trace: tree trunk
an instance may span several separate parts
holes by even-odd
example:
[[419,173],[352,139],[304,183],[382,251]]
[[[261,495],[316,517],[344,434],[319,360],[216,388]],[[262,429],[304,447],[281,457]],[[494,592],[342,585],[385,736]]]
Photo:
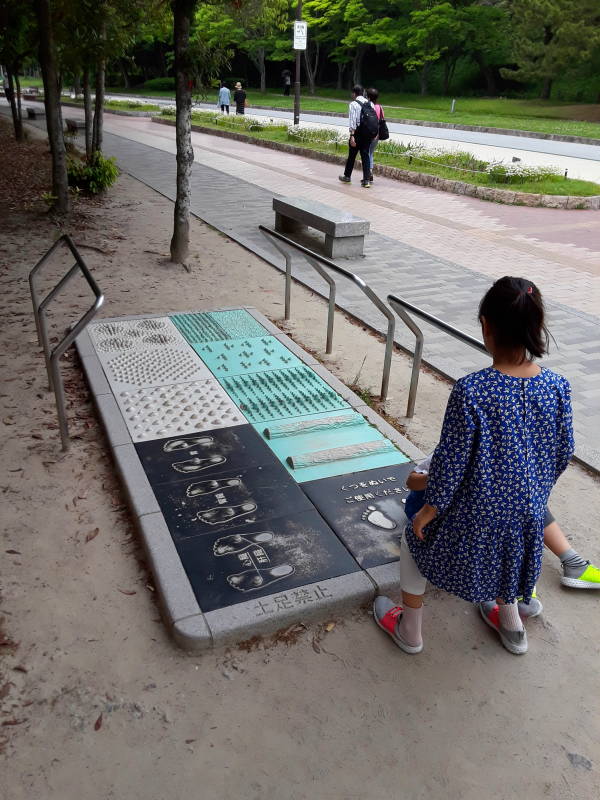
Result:
[[69,211],[69,199],[66,155],[62,123],[60,88],[58,77],[50,7],[50,0],[35,0],[35,8],[39,29],[45,33],[40,37],[39,50],[39,61],[42,71],[47,129],[52,161],[52,193],[56,199],[54,207],[57,212],[63,214]]
[[174,33],[176,96],[176,144],[177,156],[176,200],[174,211],[174,228],[170,245],[171,261],[185,265],[189,252],[189,221],[191,192],[190,181],[194,155],[191,139],[191,115],[192,85],[187,57],[191,23],[197,0],[171,0],[174,14]]
[[81,76],[76,72],[73,79],[73,89],[75,96],[76,100],[81,94]]
[[19,121],[22,128],[22,106],[21,99],[22,101],[21,92],[21,88],[19,76],[19,69],[17,65],[15,73],[16,98],[17,106],[17,110]]
[[489,96],[496,96],[497,92],[496,80],[494,71],[486,62],[483,54],[476,54],[474,58],[479,67],[480,71],[486,82],[486,91]]
[[[96,68],[95,85],[95,96],[92,141],[92,153],[101,152],[103,141],[103,112],[105,88],[105,76],[106,60],[104,54],[101,54],[98,59]],[[103,22],[100,32],[100,38],[103,43],[106,38],[106,23]]]
[[367,49],[367,45],[358,45],[353,61],[353,85],[358,85],[362,86],[362,65]]
[[428,88],[428,77],[430,62],[425,62],[421,70],[419,78],[420,78],[420,94],[423,96],[427,94]]
[[5,92],[11,108],[16,141],[23,141],[23,131],[22,120],[15,96],[14,77],[13,71],[11,67],[7,66],[6,69],[7,72],[8,86]]
[[92,104],[89,79],[90,75],[89,67],[86,67],[83,73],[83,92],[84,104],[85,126],[85,139],[86,157],[89,161],[92,153],[92,135],[93,119]]
[[308,84],[309,84],[309,95],[315,95],[315,79],[319,61],[319,43],[316,41],[313,59],[309,58],[309,52],[308,48],[304,50],[304,59]]
[[337,64],[337,74],[336,89],[341,90],[343,87],[343,76],[346,68],[346,64],[339,62]]
[[540,95],[540,99],[546,100],[550,99],[553,80],[552,78],[546,77],[544,79]]
[[121,71],[124,83],[124,88],[130,88],[130,80],[127,69],[127,64],[125,59],[121,58],[119,62],[120,63]]

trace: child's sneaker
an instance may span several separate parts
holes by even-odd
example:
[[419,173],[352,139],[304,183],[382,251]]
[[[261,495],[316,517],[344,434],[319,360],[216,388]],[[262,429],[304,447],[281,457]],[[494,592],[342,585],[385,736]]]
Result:
[[534,587],[531,598],[529,603],[525,604],[522,597],[517,598],[519,615],[524,619],[537,617],[543,610],[543,606],[541,602],[537,597],[537,593]]
[[415,646],[409,644],[402,639],[398,632],[397,626],[402,616],[403,610],[402,606],[395,606],[389,597],[382,596],[377,596],[374,601],[373,608],[373,612],[375,621],[378,626],[391,637],[395,644],[405,652],[409,654],[415,654],[420,653],[423,649],[423,643]]
[[526,653],[528,649],[527,636],[525,630],[519,631],[512,631],[501,627],[499,617],[499,606],[493,601],[479,602],[479,608],[481,616],[486,623],[499,634],[503,646],[510,652],[517,655]]
[[600,569],[587,561],[587,565],[580,575],[576,577],[567,573],[574,571],[565,566],[563,575],[560,580],[561,584],[572,588],[589,589],[600,589]]

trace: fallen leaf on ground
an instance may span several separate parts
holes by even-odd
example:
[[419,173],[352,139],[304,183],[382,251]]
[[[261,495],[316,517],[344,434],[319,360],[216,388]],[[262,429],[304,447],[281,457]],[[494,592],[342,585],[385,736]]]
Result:
[[5,720],[2,722],[2,726],[14,726],[19,725],[27,721],[27,718],[20,719],[12,718],[14,719]]
[[9,549],[5,551],[8,555],[9,554],[21,555],[21,552],[13,549]]
[[330,622],[325,626],[325,630],[328,632],[329,632],[334,629],[336,623],[332,622]]
[[102,727],[103,718],[103,714],[101,713],[97,719],[94,725],[94,730],[97,731]]
[[85,538],[85,542],[87,543],[91,541],[99,534],[100,530],[98,527],[92,531],[87,534]]
[[118,591],[125,595],[130,595],[128,596],[135,595],[136,593],[136,591],[132,590],[125,590],[118,587],[117,586]]
[[322,653],[321,652],[321,650],[316,640],[314,638],[312,641],[312,647],[314,651],[318,654]]

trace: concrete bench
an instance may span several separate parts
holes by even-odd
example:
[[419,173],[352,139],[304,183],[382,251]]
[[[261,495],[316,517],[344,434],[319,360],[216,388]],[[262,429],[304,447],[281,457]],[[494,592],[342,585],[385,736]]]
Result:
[[365,235],[369,233],[370,223],[366,220],[355,216],[348,212],[330,207],[324,204],[304,198],[273,198],[273,209],[275,213],[275,230],[284,233],[299,232],[303,226],[317,229],[325,234],[325,252],[331,258],[342,256],[355,256],[363,254]]
[[85,121],[69,118],[65,120],[66,129],[68,133],[72,134],[76,134],[80,130],[85,129]]
[[27,110],[27,118],[30,119],[44,118],[46,115],[45,109],[42,105],[42,107],[38,108],[27,107],[26,112]]

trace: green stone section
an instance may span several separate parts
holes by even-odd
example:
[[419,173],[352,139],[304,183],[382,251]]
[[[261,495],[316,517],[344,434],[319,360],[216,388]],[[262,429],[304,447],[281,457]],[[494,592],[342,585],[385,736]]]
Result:
[[193,345],[196,352],[217,378],[301,366],[303,362],[273,336],[258,337],[238,339],[232,339]]
[[230,377],[220,377],[220,382],[250,422],[258,422],[295,417],[350,407],[343,399],[311,369],[303,365],[298,367]]
[[228,336],[224,329],[215,321],[210,313],[191,313],[189,314],[176,314],[170,315],[170,319],[190,344],[196,344],[227,339]]
[[235,310],[210,312],[209,317],[228,334],[226,338],[233,339],[251,337],[259,337],[267,334],[266,329],[247,312],[243,309],[237,309]]

